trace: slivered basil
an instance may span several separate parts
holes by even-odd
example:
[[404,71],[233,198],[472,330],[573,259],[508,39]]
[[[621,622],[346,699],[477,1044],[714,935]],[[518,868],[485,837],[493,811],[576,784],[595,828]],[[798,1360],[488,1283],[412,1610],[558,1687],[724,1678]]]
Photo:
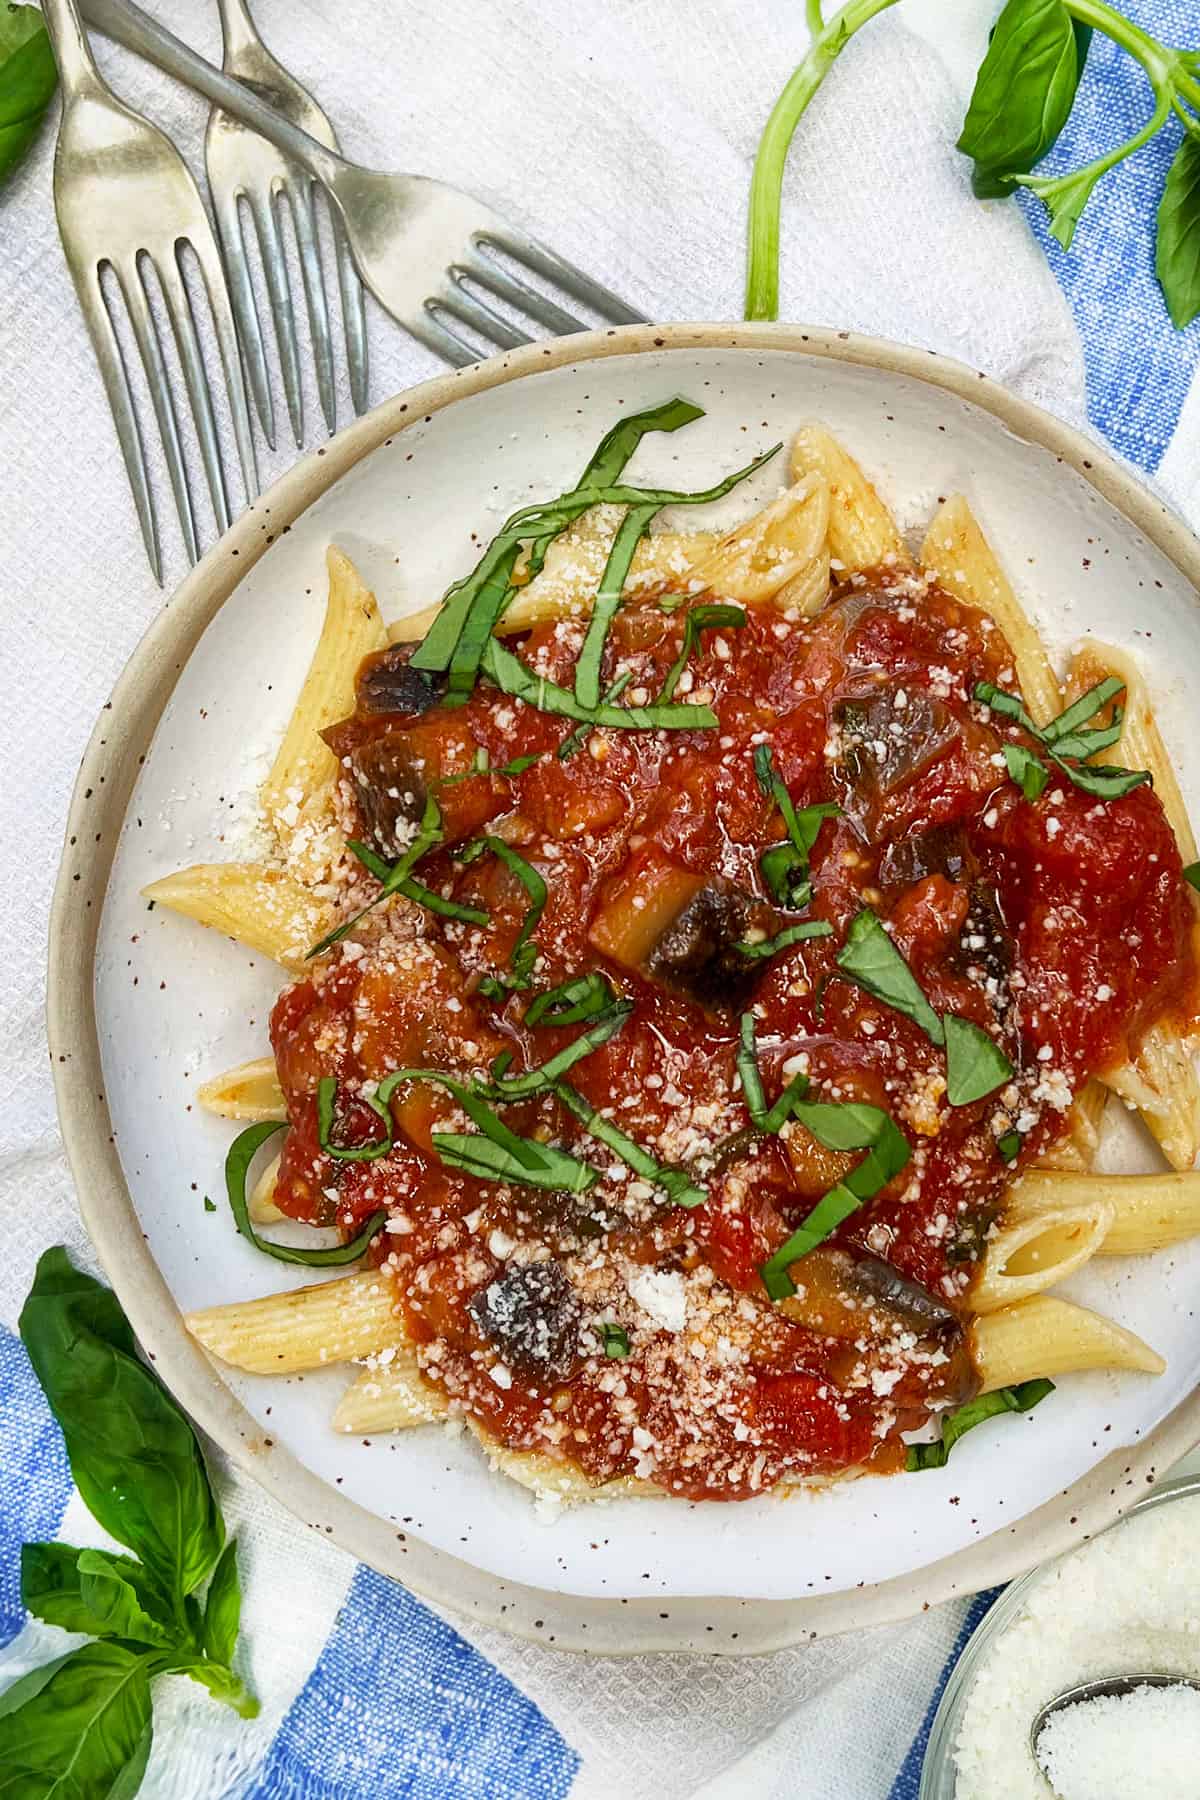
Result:
[[467,770],[455,774],[438,776],[439,785],[443,787],[454,785],[490,773],[490,761],[488,752],[484,746],[477,746],[471,765]]
[[[550,513],[539,531],[529,519],[539,508],[525,508],[513,516],[484,552],[472,573],[449,589],[438,614],[413,657],[413,666],[436,671],[449,670],[457,657],[459,691],[467,682],[470,657],[488,636],[518,589],[511,583],[523,536],[529,539],[529,567],[526,580],[542,568],[550,544],[589,503],[574,510],[539,509]],[[618,480],[645,433],[653,431],[673,432],[703,416],[702,409],[678,398],[622,420],[605,435],[580,477],[579,489],[606,488]],[[528,526],[523,534],[514,529],[521,522]],[[468,641],[465,647],[460,644],[465,632]]]
[[809,1082],[802,1073],[795,1074],[772,1107],[768,1108],[758,1062],[754,1015],[748,1011],[741,1016],[738,1048],[736,1054],[736,1066],[751,1120],[756,1129],[767,1134],[775,1134],[781,1131],[797,1105],[808,1092]]
[[362,918],[385,899],[398,892],[439,914],[475,923],[487,923],[487,914],[447,900],[411,879],[411,871],[424,855],[442,842],[444,835],[440,809],[433,795],[426,796],[421,823],[413,841],[397,861],[390,865],[360,840],[349,840],[347,847],[381,884],[381,891],[364,907],[329,933],[307,952],[306,961],[325,953],[349,933]]
[[250,1126],[235,1139],[227,1155],[225,1169],[227,1194],[239,1233],[263,1253],[279,1261],[310,1267],[337,1267],[358,1260],[387,1220],[387,1209],[377,1210],[354,1238],[346,1243],[326,1248],[307,1249],[273,1242],[258,1235],[250,1219],[246,1190],[248,1170],[259,1148],[276,1132],[284,1128],[285,1121],[265,1121]]
[[[589,720],[578,725],[563,739],[556,752],[557,760],[566,761],[581,747],[593,727],[593,722]],[[602,706],[612,705],[633,679],[633,670],[627,669],[619,674],[603,695]]]
[[990,1036],[973,1022],[948,1013],[943,1018],[947,1067],[947,1098],[951,1106],[967,1105],[984,1098],[1011,1080],[1015,1070],[1006,1055]]
[[862,1147],[868,1153],[842,1180],[824,1195],[800,1226],[758,1271],[771,1298],[777,1300],[796,1292],[788,1268],[826,1239],[850,1216],[906,1167],[912,1154],[907,1141],[887,1112],[862,1103],[800,1103],[792,1107],[795,1120],[828,1148],[844,1152]]
[[851,922],[845,944],[836,959],[837,967],[844,977],[916,1023],[936,1045],[943,1045],[945,1036],[942,1022],[927,1000],[904,958],[891,940],[878,916],[869,908],[863,908]]
[[630,1353],[630,1345],[628,1335],[622,1327],[604,1321],[600,1327],[605,1355],[608,1359],[617,1360],[626,1358]]
[[535,997],[526,1009],[524,1023],[531,1027],[541,1024],[548,1026],[563,1026],[588,1019],[608,1009],[614,1002],[616,996],[608,978],[596,970],[584,976],[573,978]]
[[503,998],[507,991],[528,987],[537,952],[532,936],[546,904],[548,891],[544,878],[533,866],[501,838],[486,835],[480,842],[498,858],[523,886],[530,899],[530,904],[510,953],[509,961],[512,972],[511,977],[487,978],[480,983],[480,990],[492,998]]
[[955,1444],[968,1431],[989,1419],[1005,1413],[1028,1413],[1054,1390],[1055,1384],[1047,1378],[1038,1378],[1011,1387],[1003,1388],[983,1395],[942,1417],[939,1438],[933,1442],[908,1445],[906,1471],[913,1472],[944,1467]]
[[495,638],[490,638],[483,654],[482,669],[504,692],[545,713],[577,720],[587,726],[601,725],[617,729],[651,730],[666,729],[695,730],[716,728],[718,721],[710,707],[680,703],[622,708],[604,700],[593,709],[583,708],[574,695],[545,677],[537,675]]
[[535,1153],[529,1160],[517,1155],[507,1146],[489,1135],[433,1131],[430,1140],[440,1159],[448,1166],[460,1169],[482,1180],[535,1187],[561,1192],[585,1192],[599,1179],[599,1170],[561,1150],[529,1140],[516,1140]]
[[1184,867],[1181,872],[1184,880],[1195,889],[1200,891],[1200,862],[1195,862]]
[[730,604],[704,604],[693,607],[685,616],[681,647],[678,655],[668,671],[658,698],[660,703],[671,701],[703,629],[740,628],[746,624],[746,613],[742,607]]
[[619,607],[635,552],[658,508],[654,506],[633,506],[628,511],[614,538],[593,606],[583,644],[576,664],[574,690],[580,704],[589,708],[597,706],[601,700],[600,680],[604,649],[610,625]]
[[809,876],[809,859],[822,823],[827,819],[838,816],[841,809],[833,802],[819,802],[797,810],[775,767],[770,745],[762,743],[755,748],[753,761],[756,779],[762,792],[774,802],[783,817],[788,834],[787,840],[764,851],[759,858],[760,869],[769,891],[777,903],[791,910],[798,910],[809,903],[812,891]]
[[1021,788],[1026,799],[1032,802],[1039,798],[1049,782],[1049,772],[1043,763],[1027,747],[1006,743],[1003,753],[1008,772],[1013,782]]
[[[1056,768],[1077,788],[1094,797],[1108,801],[1119,798],[1152,779],[1150,771],[1135,771],[1087,763],[1089,758],[1119,741],[1124,716],[1117,707],[1108,726],[1088,727],[1086,722],[1114,700],[1126,684],[1111,676],[1098,683],[1042,728],[1032,722],[1019,699],[985,682],[976,684],[973,697],[991,710],[1018,723],[1044,750]],[[1040,797],[1048,778],[1044,765],[1026,749],[1006,745],[1004,755],[1010,776],[1030,800]]]
[[675,1204],[689,1209],[707,1199],[707,1191],[692,1182],[684,1170],[662,1165],[566,1082],[558,1081],[553,1088],[558,1099],[583,1125],[588,1134],[614,1151],[617,1156],[638,1174],[664,1191]]
[[997,1151],[1003,1161],[1010,1164],[1018,1158],[1022,1144],[1022,1135],[1014,1129],[1004,1134],[998,1138],[996,1143]]
[[614,1037],[623,1027],[634,1010],[632,1002],[620,1002],[596,1019],[593,1024],[543,1065],[514,1076],[505,1076],[496,1081],[488,1096],[504,1103],[528,1098],[548,1090],[578,1062]]
[[760,943],[741,941],[735,947],[740,954],[750,960],[769,958],[795,943],[811,939],[832,935],[832,926],[825,921],[816,920],[805,922],[786,928],[773,937]]

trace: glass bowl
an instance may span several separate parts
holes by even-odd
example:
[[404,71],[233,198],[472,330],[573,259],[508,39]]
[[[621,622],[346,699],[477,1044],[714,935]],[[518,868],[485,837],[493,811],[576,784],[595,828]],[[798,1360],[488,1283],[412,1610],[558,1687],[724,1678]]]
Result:
[[[1074,1554],[1073,1550],[1055,1561],[1041,1566],[1012,1584],[988,1611],[965,1646],[949,1677],[930,1730],[922,1771],[918,1800],[954,1800],[957,1776],[953,1754],[968,1693],[981,1664],[998,1637],[1016,1617],[1033,1587],[1059,1562]],[[1153,1491],[1129,1509],[1109,1530],[1117,1530],[1131,1517],[1181,1498],[1200,1496],[1200,1475],[1196,1474],[1161,1482]]]

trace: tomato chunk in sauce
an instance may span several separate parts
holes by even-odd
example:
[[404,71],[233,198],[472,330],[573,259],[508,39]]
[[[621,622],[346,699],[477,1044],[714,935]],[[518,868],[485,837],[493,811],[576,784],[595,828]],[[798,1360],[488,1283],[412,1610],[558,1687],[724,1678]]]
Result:
[[[1067,1130],[1073,1097],[1092,1076],[1126,1058],[1158,1017],[1193,1006],[1192,906],[1169,825],[1149,785],[1106,804],[1059,778],[1033,803],[1008,779],[1001,748],[1020,731],[972,698],[980,681],[1017,691],[1010,649],[996,625],[917,576],[882,572],[850,581],[815,619],[748,604],[744,626],[704,630],[674,698],[714,709],[713,730],[585,729],[569,756],[556,754],[575,727],[480,683],[455,707],[394,648],[363,665],[356,713],[331,730],[346,825],[390,861],[411,841],[431,795],[445,836],[416,872],[426,888],[487,920],[447,918],[398,896],[377,907],[276,1004],[271,1032],[291,1123],[275,1198],[287,1214],[351,1232],[382,1205],[390,1219],[377,1241],[426,1375],[488,1440],[566,1460],[596,1483],[633,1475],[683,1497],[736,1500],[806,1477],[903,1466],[901,1434],[977,1388],[969,1341],[971,1275],[1013,1176]],[[392,1094],[393,1148],[377,1160],[337,1161],[320,1147],[315,1093],[322,1077],[336,1079],[336,1143],[367,1144],[380,1130],[366,1097],[396,1068],[436,1069],[467,1083],[506,1054],[510,1074],[539,1067],[587,1027],[524,1020],[533,996],[593,971],[632,1009],[621,1030],[570,1069],[574,1089],[662,1168],[683,1169],[704,1199],[684,1207],[600,1140],[550,1091],[502,1107],[510,1131],[566,1151],[599,1173],[580,1193],[478,1178],[439,1157],[434,1134],[474,1130],[454,1093],[432,1083],[402,1083]],[[825,1148],[795,1120],[774,1136],[753,1131],[735,1066],[740,1014],[752,1008],[767,1102],[801,1071],[814,1098],[883,1108],[912,1146],[908,1166],[791,1270],[795,1295],[772,1302],[758,1270],[859,1157]],[[848,923],[866,905],[879,916],[934,1008],[976,1022],[1005,1051],[1014,1076],[983,1101],[949,1106],[944,1053],[910,1020],[835,972]],[[603,682],[631,673],[621,704],[653,701],[680,649],[688,599],[626,604],[608,633]],[[810,854],[812,893],[799,915],[772,898],[759,859],[787,833],[754,768],[754,749],[764,743],[795,807],[834,801]],[[457,861],[453,850],[481,833],[509,844],[546,884],[524,986],[509,964],[532,901],[517,873],[494,851]],[[542,624],[515,645],[527,667],[570,688],[583,624]],[[803,918],[832,930],[756,958],[745,953]],[[355,864],[344,871],[347,914],[379,891]]]

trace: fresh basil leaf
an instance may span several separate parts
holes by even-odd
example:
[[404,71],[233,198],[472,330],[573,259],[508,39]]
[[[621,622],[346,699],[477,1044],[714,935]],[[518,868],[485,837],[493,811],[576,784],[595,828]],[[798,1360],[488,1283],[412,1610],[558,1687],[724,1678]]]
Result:
[[937,1046],[944,1042],[944,1031],[941,1020],[930,1005],[903,957],[890,938],[878,916],[869,908],[863,908],[851,922],[844,945],[836,959],[837,967],[844,977],[916,1023]]
[[769,958],[795,943],[832,935],[832,926],[825,921],[815,920],[805,922],[786,928],[773,937],[760,943],[742,941],[734,945],[739,954],[749,960]]
[[796,1120],[828,1148],[844,1151],[865,1147],[867,1154],[844,1178],[825,1194],[800,1225],[758,1271],[767,1293],[775,1301],[795,1293],[789,1267],[824,1241],[867,1200],[871,1198],[906,1167],[911,1157],[911,1147],[887,1112],[862,1103],[809,1103],[801,1101],[792,1108]]
[[797,810],[784,782],[776,770],[770,744],[756,745],[753,760],[754,772],[761,791],[775,803],[783,818],[788,834],[787,840],[762,852],[759,859],[760,870],[770,893],[777,903],[791,910],[798,910],[810,902],[812,891],[809,875],[809,858],[823,822],[840,814],[841,808],[832,802],[819,802]]
[[489,836],[483,840],[486,846],[518,880],[530,898],[530,904],[510,953],[510,963],[514,977],[509,986],[527,986],[537,953],[532,935],[540,919],[548,897],[547,884],[539,872],[501,838]]
[[[349,840],[347,846],[382,885],[379,894],[357,913],[330,932],[308,951],[306,961],[321,955],[345,937],[364,916],[392,894],[405,891],[411,899],[419,897],[409,890],[408,879],[417,862],[444,839],[440,808],[431,792],[426,798],[421,822],[413,841],[394,864],[389,865],[368,846],[357,840]],[[422,903],[440,911],[448,911],[456,904],[444,901],[427,889],[421,889]],[[487,916],[475,912],[473,922],[487,923]],[[453,911],[450,916],[460,917],[465,909]]]
[[528,1160],[520,1159],[506,1146],[485,1135],[435,1131],[431,1133],[431,1144],[443,1162],[485,1181],[522,1185],[562,1192],[581,1193],[592,1187],[600,1177],[597,1169],[559,1149],[530,1140],[521,1140],[532,1153]]
[[605,1322],[601,1326],[602,1337],[605,1356],[612,1360],[620,1360],[628,1357],[630,1350],[628,1335],[622,1327]]
[[34,141],[57,85],[57,70],[49,39],[40,11],[28,5],[0,5],[0,184],[17,167]]
[[600,681],[604,649],[610,625],[619,607],[635,552],[658,508],[654,506],[631,506],[615,535],[595,598],[583,644],[576,664],[574,690],[581,705],[592,709],[601,702]]
[[863,1103],[801,1102],[793,1110],[795,1118],[825,1147],[835,1151],[847,1152],[876,1145],[887,1126],[893,1126],[889,1116],[879,1108]]
[[1022,790],[1026,799],[1032,802],[1037,800],[1046,788],[1050,777],[1047,768],[1031,751],[1021,745],[1007,744],[1002,749],[1008,772],[1011,778]]
[[1002,1135],[997,1141],[997,1151],[1003,1161],[1010,1164],[1016,1161],[1020,1153],[1022,1142],[1022,1135],[1014,1129]]
[[114,1296],[72,1265],[60,1246],[43,1254],[20,1317],[20,1332],[35,1371],[63,1432],[74,1478],[87,1507],[107,1532],[138,1555],[168,1603],[179,1605],[211,1572],[223,1547],[224,1529],[195,1433],[185,1415],[155,1377],[132,1353],[132,1334]]
[[973,689],[973,698],[1001,716],[1008,717],[1023,727],[1029,734],[1040,742],[1043,734],[1029,716],[1019,698],[1000,689],[990,682],[978,682]]
[[60,1628],[97,1637],[117,1637],[159,1646],[173,1642],[178,1633],[178,1619],[142,1566],[134,1559],[95,1550],[81,1550],[60,1543],[26,1543],[21,1550],[21,1594],[24,1605],[34,1616]]
[[1027,1413],[1054,1390],[1054,1383],[1046,1378],[1039,1378],[983,1395],[942,1417],[939,1440],[908,1446],[906,1465],[908,1473],[944,1467],[952,1449],[963,1434],[989,1419],[1004,1413]]
[[1089,39],[1075,31],[1072,18],[1061,0],[1009,0],[998,19],[976,81],[957,148],[975,160],[975,192],[983,196],[1009,191],[1005,176],[1029,170],[1046,155],[1060,135],[1073,107]]
[[211,1578],[206,1596],[201,1631],[201,1644],[206,1656],[218,1664],[230,1665],[235,1651],[240,1621],[241,1595],[237,1561],[236,1539],[229,1538]]
[[[258,1235],[250,1219],[246,1188],[248,1170],[258,1149],[278,1130],[285,1128],[285,1122],[265,1121],[250,1126],[235,1139],[227,1155],[225,1171],[227,1193],[238,1232],[258,1250],[276,1260],[302,1266],[322,1267],[341,1266],[357,1260],[364,1254],[370,1242],[387,1220],[386,1208],[376,1211],[355,1237],[345,1244],[310,1249],[273,1242]],[[319,1107],[324,1085],[319,1085]],[[388,1120],[390,1148],[390,1114]]]
[[1182,330],[1200,315],[1200,136],[1189,130],[1183,136],[1168,173],[1158,213],[1156,249],[1156,271],[1174,326]]
[[1048,211],[1050,235],[1066,250],[1070,250],[1079,220],[1095,188],[1107,169],[1094,164],[1057,177],[1020,176],[1020,184],[1038,197]]
[[[363,1101],[381,1120],[384,1128],[383,1135],[358,1145],[336,1144],[333,1137],[337,1083],[334,1077],[323,1077],[318,1081],[317,1100],[318,1140],[321,1150],[335,1161],[356,1162],[377,1160],[390,1153],[393,1146],[392,1120],[389,1112],[376,1095],[364,1095]],[[235,1149],[245,1139],[249,1142],[248,1131],[235,1141]],[[256,1143],[251,1146],[251,1154],[257,1147]]]
[[751,1121],[757,1130],[773,1135],[782,1130],[797,1104],[808,1093],[809,1084],[806,1076],[798,1072],[787,1085],[773,1106],[768,1109],[758,1063],[754,1016],[749,1010],[741,1016],[738,1048],[736,1054],[736,1066]]
[[495,776],[506,778],[515,779],[542,759],[543,752],[526,754],[515,758],[492,771]]
[[759,867],[768,890],[775,903],[789,910],[800,910],[810,903],[812,895],[808,856],[788,840],[767,848],[759,856]]
[[691,608],[685,616],[683,634],[679,654],[668,671],[658,698],[660,703],[671,701],[703,629],[740,628],[746,624],[747,616],[742,607],[730,604],[702,604]]
[[526,1009],[523,1022],[530,1027],[540,1024],[559,1027],[587,1020],[608,1009],[616,998],[612,985],[602,973],[593,971],[584,976],[573,978],[535,997]]
[[1190,884],[1194,889],[1200,891],[1200,862],[1196,862],[1184,867],[1181,872],[1184,880]]
[[634,1009],[632,1002],[623,1001],[615,1004],[607,1013],[600,1015],[590,1027],[542,1065],[514,1076],[504,1076],[494,1083],[489,1097],[506,1103],[530,1097],[549,1089],[578,1062],[612,1039],[624,1026]]
[[984,1098],[1012,1079],[1014,1071],[1009,1059],[991,1037],[976,1024],[951,1013],[943,1015],[947,1068],[947,1100],[951,1106],[964,1106]]
[[1053,747],[1063,754],[1062,741],[1076,733],[1124,690],[1125,682],[1115,677],[1109,677],[1094,685],[1036,733],[1047,747]]
[[858,1210],[862,1202],[845,1184],[838,1184],[823,1196],[801,1225],[769,1260],[760,1267],[759,1273],[769,1297],[776,1301],[794,1295],[796,1289],[789,1273],[790,1266],[822,1243],[849,1217]]
[[567,1083],[559,1080],[553,1088],[559,1100],[580,1121],[590,1136],[603,1143],[639,1175],[663,1190],[675,1204],[689,1209],[707,1199],[706,1190],[694,1184],[682,1169],[663,1166]]
[[35,1685],[30,1678],[16,1684],[0,1704],[0,1794],[7,1800],[130,1800],[138,1789],[149,1756],[152,1728],[150,1678],[162,1669],[162,1657],[112,1642],[95,1642],[83,1646],[50,1666],[49,1678]]

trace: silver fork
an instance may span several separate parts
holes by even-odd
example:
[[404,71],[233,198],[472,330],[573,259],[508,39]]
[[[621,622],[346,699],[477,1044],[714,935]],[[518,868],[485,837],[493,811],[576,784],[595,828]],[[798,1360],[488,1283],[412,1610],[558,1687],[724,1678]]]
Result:
[[[246,256],[242,206],[249,210],[258,243],[273,321],[286,402],[297,445],[303,444],[303,410],[291,284],[279,230],[278,210],[288,204],[299,258],[321,407],[330,432],[336,427],[334,360],[311,178],[275,147],[216,106],[209,118],[205,150],[207,174],[251,390],[267,441],[274,447],[274,414],[262,332]],[[223,31],[223,71],[252,89],[278,113],[336,152],[339,144],[328,117],[305,88],[271,55],[260,37],[245,0],[218,0]],[[333,221],[333,231],[351,395],[357,413],[367,405],[367,357],[363,295],[339,222]]]
[[43,8],[62,82],[63,106],[54,166],[54,197],[63,248],[104,381],[149,560],[157,580],[162,581],[159,535],[139,426],[121,348],[102,281],[105,271],[120,295],[142,363],[188,556],[198,561],[199,544],[176,408],[146,284],[152,271],[172,328],[218,529],[223,533],[231,523],[228,491],[209,384],[179,254],[187,246],[194,252],[209,300],[247,497],[253,499],[258,490],[256,462],[235,329],[216,244],[197,187],[175,148],[159,130],[119,101],[98,74],[73,0],[44,0]]
[[[407,329],[452,364],[462,366],[489,352],[533,341],[521,323],[497,308],[497,302],[549,333],[563,335],[588,328],[581,319],[523,277],[534,277],[613,324],[643,322],[643,316],[606,288],[460,190],[424,177],[375,171],[350,163],[274,112],[254,92],[222,74],[128,0],[82,0],[87,16],[101,31],[190,86],[272,142],[324,186],[342,222],[357,269],[382,306]],[[502,258],[521,272],[515,275]]]

